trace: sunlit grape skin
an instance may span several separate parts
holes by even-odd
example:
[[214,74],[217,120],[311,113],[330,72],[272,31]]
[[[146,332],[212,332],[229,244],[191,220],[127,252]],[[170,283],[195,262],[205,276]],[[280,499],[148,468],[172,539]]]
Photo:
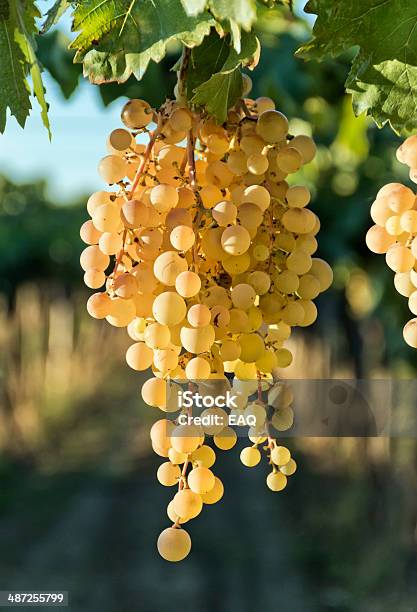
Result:
[[[329,265],[315,255],[320,221],[310,209],[310,191],[286,177],[314,158],[315,146],[310,136],[289,136],[288,121],[270,98],[246,99],[247,111],[238,105],[223,125],[170,99],[157,111],[144,100],[130,100],[121,111],[124,127],[113,130],[107,141],[108,153],[100,163],[100,175],[112,190],[93,193],[86,206],[91,219],[84,224],[79,234],[87,246],[80,257],[87,286],[98,291],[89,298],[87,308],[92,317],[105,319],[114,327],[126,327],[131,342],[126,351],[126,363],[135,372],[152,371],[140,390],[141,401],[154,410],[173,413],[176,420],[160,419],[150,428],[152,450],[163,459],[156,476],[162,485],[176,489],[166,511],[173,524],[159,535],[157,546],[162,558],[174,562],[184,559],[191,549],[191,539],[179,525],[196,517],[205,505],[216,504],[224,495],[223,483],[214,473],[216,455],[234,448],[238,438],[223,407],[206,407],[202,414],[222,421],[200,425],[180,422],[179,417],[191,415],[179,402],[180,390],[199,388],[206,399],[218,393],[215,384],[228,385],[235,389],[238,406],[235,414],[253,418],[256,425],[249,430],[250,445],[241,451],[241,463],[254,468],[265,454],[274,468],[266,483],[274,492],[282,489],[296,468],[288,450],[277,443],[264,428],[276,426],[279,432],[288,429],[293,423],[292,396],[287,390],[273,397],[272,414],[268,408],[269,392],[281,384],[273,382],[277,369],[289,367],[294,355],[284,346],[293,327],[313,324],[318,312],[312,300],[331,285],[334,276]],[[374,241],[378,250],[391,247],[391,237],[380,227]],[[396,188],[388,195],[390,206],[401,208],[402,199],[411,197]],[[401,222],[405,228],[414,227],[415,217],[407,207]],[[148,132],[148,143],[136,142],[136,131]],[[251,80],[244,78],[245,95],[249,95]],[[257,391],[258,401],[247,401]],[[209,445],[212,435],[216,454]]]

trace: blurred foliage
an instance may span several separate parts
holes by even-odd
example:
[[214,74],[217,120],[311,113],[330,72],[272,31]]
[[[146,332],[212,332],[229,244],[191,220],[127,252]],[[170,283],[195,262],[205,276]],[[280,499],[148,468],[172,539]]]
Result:
[[35,183],[17,185],[0,175],[0,292],[13,295],[17,286],[29,280],[44,284],[57,282],[73,289],[80,286],[79,255],[82,247],[79,235],[79,228],[85,217],[85,212],[79,201],[72,206],[58,207],[49,201],[46,192],[46,183],[42,181]]

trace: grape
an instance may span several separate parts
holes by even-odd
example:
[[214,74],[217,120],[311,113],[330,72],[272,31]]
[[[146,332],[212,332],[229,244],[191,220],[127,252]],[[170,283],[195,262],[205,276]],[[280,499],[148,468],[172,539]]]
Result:
[[254,467],[260,462],[261,458],[261,454],[259,450],[255,447],[247,447],[242,450],[240,456],[241,462],[247,467]]
[[188,271],[184,271],[179,274],[176,279],[175,284],[176,289],[179,294],[184,298],[188,298],[196,296],[199,292],[201,288],[201,282],[200,278],[196,273]]
[[[184,453],[191,453],[197,449],[200,444],[200,433],[198,428],[193,425],[178,425],[171,431],[171,445],[176,451]],[[179,511],[178,515],[183,516]]]
[[210,229],[204,233],[202,238],[201,245],[202,250],[207,258],[216,261],[223,258],[225,254],[222,245],[221,240],[224,229],[221,227]]
[[88,220],[81,226],[80,231],[80,236],[83,241],[84,242],[89,245],[94,245],[98,244],[101,234],[101,233],[93,224],[92,220]]
[[209,468],[203,466],[199,466],[191,470],[188,476],[187,481],[190,488],[193,492],[198,494],[203,495],[209,492],[214,487],[215,483],[215,478],[212,472]]
[[386,260],[387,264],[393,271],[398,272],[409,272],[413,267],[415,262],[415,258],[409,248],[406,247],[399,244],[395,244],[390,247],[386,253]]
[[279,431],[285,431],[291,428],[293,424],[294,420],[294,415],[293,410],[288,405],[287,407],[283,407],[276,410],[273,415],[271,421],[273,426]]
[[87,302],[87,309],[89,314],[93,317],[99,319],[105,318],[110,314],[112,305],[112,301],[109,296],[105,293],[96,293],[91,295]]
[[101,252],[101,251],[97,245],[91,245],[84,249],[80,257],[80,264],[84,271],[91,269],[101,270],[102,271],[106,269],[109,265],[110,260],[109,256]]
[[414,292],[416,288],[413,284],[410,279],[410,272],[405,272],[403,273],[396,273],[394,277],[394,284],[397,291],[402,295],[406,297],[410,297],[410,295]]
[[316,153],[316,147],[314,141],[309,136],[299,135],[294,137],[291,141],[291,146],[297,149],[300,153],[303,159],[303,164],[309,163],[315,157]]
[[291,294],[295,293],[298,289],[299,285],[299,279],[298,275],[294,272],[290,270],[285,270],[274,277],[274,288],[285,294]]
[[237,210],[237,217],[240,224],[244,227],[249,230],[257,227],[261,224],[263,219],[263,215],[261,209],[255,204],[247,202],[242,204]]
[[372,252],[381,254],[386,253],[389,248],[395,243],[395,238],[387,232],[385,228],[378,225],[375,225],[369,229],[366,235],[366,243],[368,247]]
[[221,432],[213,437],[213,441],[218,448],[222,450],[229,450],[235,446],[237,442],[237,436],[234,430],[230,427],[225,427]]
[[312,259],[310,255],[304,251],[300,249],[296,249],[289,254],[286,260],[287,267],[290,271],[294,272],[299,275],[308,273],[312,266]]
[[167,145],[162,147],[159,151],[157,156],[158,162],[161,168],[169,168],[173,166],[180,166],[184,157],[184,152],[181,148],[174,145]]
[[304,310],[301,304],[297,301],[298,302],[292,301],[294,302],[290,302],[281,310],[280,315],[283,321],[288,325],[292,326],[299,325],[303,322],[304,318]]
[[211,371],[210,363],[205,359],[201,357],[195,357],[188,362],[185,369],[185,373],[188,380],[203,380],[209,378]]
[[84,274],[84,282],[86,286],[92,289],[97,289],[103,286],[106,280],[106,277],[103,271],[94,269],[87,269]]
[[401,214],[400,221],[400,226],[403,231],[413,234],[417,233],[417,210],[407,210]]
[[142,386],[141,393],[143,401],[150,406],[160,408],[165,406],[167,397],[166,390],[166,381],[162,379],[158,378],[151,378],[144,382]]
[[209,209],[213,208],[217,204],[224,199],[223,193],[217,186],[209,184],[201,189],[200,193],[200,197],[203,204],[204,208]]
[[155,208],[158,212],[166,212],[175,207],[178,203],[179,198],[177,190],[171,185],[165,184],[161,184],[153,187],[150,193],[150,202]]
[[216,457],[215,453],[211,447],[204,445],[200,447],[191,453],[191,459],[192,463],[198,466],[203,466],[209,468],[214,465]]
[[120,222],[120,212],[117,206],[112,204],[105,204],[96,208],[93,213],[92,218],[93,223],[96,228],[101,232],[108,232],[112,233],[117,232]]
[[265,143],[262,138],[254,134],[250,134],[241,138],[240,142],[240,146],[243,152],[248,156],[254,155],[261,154],[265,147]]
[[247,155],[242,151],[230,151],[227,162],[228,166],[232,172],[236,175],[244,175],[247,171]]
[[164,325],[173,326],[178,324],[184,319],[186,312],[186,305],[183,298],[179,295],[173,292],[163,292],[154,299],[152,307],[152,312],[156,321]]
[[166,419],[160,419],[151,426],[150,433],[150,437],[153,443],[158,447],[162,449],[166,449],[167,453],[171,445],[171,435],[174,428],[174,424],[170,421]]
[[107,255],[114,255],[119,252],[123,245],[122,238],[119,234],[106,232],[100,235],[99,242],[99,247],[101,251]]
[[263,112],[271,110],[275,110],[275,104],[273,100],[271,98],[262,96],[256,99],[255,102],[258,113],[258,114],[262,114]]
[[407,165],[413,169],[417,168],[417,136],[414,135],[407,138],[397,150],[397,157],[398,161]]
[[236,256],[241,255],[247,251],[250,245],[250,235],[246,228],[237,225],[226,228],[223,232],[221,238],[221,244],[225,252],[231,255]]
[[314,323],[317,317],[317,308],[314,303],[310,300],[299,300],[298,304],[299,303],[302,307],[304,311],[304,316],[303,320],[299,324],[299,326],[304,327],[309,326]]
[[319,258],[313,258],[311,267],[309,272],[319,280],[321,288],[321,292],[326,291],[331,285],[333,281],[333,272],[329,264],[323,260]]
[[403,329],[403,333],[404,339],[407,344],[413,348],[417,348],[417,317],[407,322]]
[[254,153],[248,157],[247,162],[247,167],[250,173],[256,175],[263,175],[267,171],[268,167],[268,158],[260,153]]
[[136,342],[135,344],[131,345],[128,349],[126,353],[126,361],[129,366],[133,369],[138,371],[142,371],[148,369],[152,365],[153,359],[153,353],[152,349],[143,342]]
[[163,531],[158,538],[157,545],[158,551],[163,558],[168,561],[175,562],[183,560],[189,553],[191,549],[191,539],[188,533],[183,529],[169,527]]
[[201,496],[202,501],[206,504],[212,504],[216,503],[223,497],[224,491],[223,483],[221,481],[218,477],[215,477],[215,483],[212,489],[206,493]]
[[161,464],[157,471],[157,478],[160,483],[164,486],[174,486],[178,481],[180,477],[181,473],[178,465],[174,465],[169,461]]
[[239,343],[241,350],[240,356],[239,357],[241,361],[248,363],[254,362],[261,357],[264,351],[265,347],[264,342],[260,335],[253,333],[243,334],[239,337]]
[[260,185],[254,185],[246,188],[243,192],[242,197],[241,204],[248,202],[257,205],[263,212],[269,207],[270,201],[270,195],[267,189]]
[[113,287],[114,291],[116,295],[122,298],[128,299],[134,296],[138,291],[138,286],[136,278],[132,275],[128,273],[123,273],[114,280]]
[[296,234],[307,234],[313,230],[315,223],[315,216],[310,210],[303,208],[291,208],[285,212],[282,218],[282,223],[287,230]]
[[123,108],[121,115],[121,118],[126,127],[130,129],[140,129],[147,126],[152,120],[153,113],[149,104],[145,101],[137,99],[132,99],[127,102]]
[[149,216],[149,210],[147,206],[140,201],[136,200],[131,200],[124,203],[122,207],[122,213],[121,217],[123,222],[126,227],[133,228],[138,228],[142,226],[146,226],[148,222]]
[[295,147],[288,146],[278,151],[276,162],[278,169],[287,174],[293,173],[298,171],[303,163],[303,159],[301,154]]
[[237,308],[246,310],[252,306],[255,302],[256,294],[254,290],[249,284],[242,283],[233,287],[231,291],[231,296],[233,304]]
[[95,209],[102,205],[107,204],[113,203],[111,197],[113,194],[103,191],[99,191],[92,194],[88,200],[87,205],[87,210],[91,217]]
[[266,481],[268,488],[275,492],[280,491],[284,489],[287,483],[287,478],[283,473],[277,472],[271,472],[267,477]]
[[144,331],[144,338],[146,345],[152,349],[159,349],[164,348],[168,346],[171,340],[171,335],[169,327],[165,325],[158,323],[152,323],[146,327]]
[[127,130],[123,129],[114,129],[110,134],[107,141],[108,147],[111,152],[124,152],[132,146],[133,140],[132,135]]
[[221,189],[228,187],[231,183],[233,179],[233,175],[226,163],[218,160],[211,163],[207,166],[205,175],[208,182],[213,184]]
[[286,199],[290,207],[295,208],[302,208],[308,205],[310,198],[310,194],[309,190],[305,187],[301,186],[294,186],[289,188],[286,194]]
[[250,274],[248,281],[254,288],[256,293],[259,295],[262,295],[268,292],[271,284],[271,280],[269,275],[265,272],[261,271],[255,271]]
[[319,281],[316,277],[311,274],[305,274],[300,278],[299,282],[299,286],[297,292],[300,297],[305,300],[312,300],[316,298],[319,294],[321,290],[321,286]]
[[190,113],[186,109],[182,108],[176,108],[170,117],[170,123],[173,130],[180,132],[187,131],[191,129],[192,125],[192,118]]
[[201,304],[196,304],[191,306],[188,312],[187,317],[188,322],[194,327],[204,327],[208,325],[211,321],[211,312],[207,305]]
[[318,244],[316,238],[310,234],[303,234],[298,237],[295,242],[295,247],[304,251],[311,255],[315,253],[318,247]]
[[195,235],[193,229],[187,226],[183,225],[179,225],[171,231],[170,239],[172,246],[178,250],[182,251],[186,251],[190,249],[193,245],[195,241]]
[[214,206],[212,213],[213,217],[219,226],[226,227],[227,225],[234,224],[236,220],[237,212],[237,207],[233,203],[225,201],[221,201]]
[[186,259],[182,257],[175,251],[166,251],[157,257],[154,264],[154,273],[156,278],[165,285],[170,286],[174,286],[176,282],[176,279],[180,273],[185,272],[188,268]]
[[224,340],[221,345],[220,350],[220,356],[223,362],[228,361],[233,361],[239,358],[241,352],[241,348],[239,344],[230,340]]
[[121,181],[126,176],[127,170],[127,163],[120,157],[116,155],[108,155],[101,160],[98,166],[98,171],[101,177],[106,183],[111,184],[117,183]]
[[260,114],[257,122],[256,131],[259,136],[267,143],[277,143],[286,137],[288,130],[288,120],[283,114],[275,110],[268,110]]
[[200,328],[182,327],[180,334],[181,341],[184,348],[188,351],[195,354],[202,353],[209,351],[215,340],[215,332],[212,325],[208,325]]

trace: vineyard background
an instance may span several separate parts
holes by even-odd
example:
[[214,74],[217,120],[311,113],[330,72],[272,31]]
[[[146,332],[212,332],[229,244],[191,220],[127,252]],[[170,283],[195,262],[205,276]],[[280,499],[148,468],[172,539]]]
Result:
[[[152,455],[147,430],[155,415],[140,402],[141,375],[127,370],[123,361],[128,336],[89,318],[83,310],[86,296],[78,261],[82,246],[77,236],[87,198],[58,204],[45,180],[23,184],[4,176],[0,178],[0,465],[2,488],[0,499],[0,570],[2,589],[69,589],[72,609],[93,612],[130,612],[134,604],[142,611],[182,609],[187,601],[193,610],[270,610],[277,607],[292,611],[417,611],[417,514],[415,505],[417,450],[416,439],[298,439],[290,442],[300,468],[283,494],[274,495],[264,488],[265,467],[248,471],[239,464],[239,449],[220,455],[219,474],[226,486],[224,502],[208,510],[191,528],[194,552],[185,562],[169,568],[154,552],[155,537],[166,524],[164,510],[170,494],[154,481],[158,460]],[[416,377],[416,354],[403,343],[401,332],[408,306],[395,292],[391,274],[380,257],[369,255],[364,244],[372,199],[380,186],[395,179],[408,183],[405,169],[394,160],[399,141],[388,128],[379,130],[365,118],[355,118],[344,85],[350,54],[318,64],[294,59],[293,52],[308,35],[303,20],[277,14],[257,26],[263,49],[260,64],[253,75],[255,95],[270,95],[293,121],[293,128],[313,133],[320,150],[316,161],[304,171],[303,179],[314,194],[313,207],[322,221],[319,252],[335,269],[335,286],[318,300],[319,318],[313,329],[295,335],[295,363],[288,375],[293,378],[350,377]],[[109,102],[121,108],[125,96],[142,97],[158,105],[173,86],[172,64],[178,50],[174,46],[163,63],[153,66],[140,84],[131,79],[124,86],[104,85],[96,97],[97,115]],[[79,87],[80,67],[73,65],[60,28],[40,39],[40,57],[64,96],[71,96]],[[105,141],[105,134],[83,128],[83,138]],[[96,159],[90,159],[90,172],[95,173]],[[65,164],[65,149],[56,164]],[[0,149],[8,136],[0,136]],[[80,182],[78,192],[89,189]]]

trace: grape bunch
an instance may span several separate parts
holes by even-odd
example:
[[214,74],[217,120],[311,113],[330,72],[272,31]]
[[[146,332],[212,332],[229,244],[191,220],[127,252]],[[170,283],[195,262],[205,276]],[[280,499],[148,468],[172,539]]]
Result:
[[[250,444],[241,451],[241,462],[249,468],[258,464],[264,449],[271,467],[266,484],[273,492],[282,490],[297,466],[288,449],[278,444],[272,430],[285,431],[293,424],[292,389],[279,379],[280,369],[289,366],[293,357],[285,344],[295,326],[306,327],[314,322],[318,313],[313,300],[332,283],[331,267],[315,255],[320,221],[308,207],[310,196],[308,188],[286,179],[314,158],[316,148],[310,136],[288,134],[288,120],[267,97],[242,99],[230,110],[225,125],[218,125],[210,117],[184,107],[177,101],[168,101],[156,112],[144,100],[130,100],[122,110],[123,128],[112,131],[107,140],[108,155],[99,162],[98,172],[109,188],[91,195],[86,206],[91,218],[81,227],[81,237],[87,245],[80,258],[87,287],[98,291],[90,296],[86,306],[92,318],[105,319],[113,326],[124,327],[133,342],[126,352],[126,363],[136,371],[152,370],[152,375],[141,387],[143,402],[163,412],[179,414],[157,420],[149,431],[154,451],[165,460],[156,472],[160,484],[178,488],[166,511],[173,524],[160,534],[157,546],[163,558],[176,562],[186,557],[191,547],[190,536],[181,525],[200,514],[203,506],[221,500],[224,485],[211,469],[217,456],[205,438],[212,435],[215,448],[229,451],[236,443],[237,435],[229,420],[242,418],[252,423],[248,433]],[[190,419],[192,410],[181,407],[178,399],[184,389],[199,393],[205,402],[200,421]],[[232,391],[235,399],[229,411],[215,404],[215,398]]]
[[[417,315],[417,198],[412,189],[400,183],[389,183],[380,189],[370,211],[372,219],[375,223],[368,231],[366,237],[366,244],[372,252],[385,255],[387,265],[395,272],[394,281],[394,286],[399,293],[408,299],[408,305],[412,315]],[[413,182],[417,183],[417,134],[406,139],[397,150],[397,160],[409,166],[410,170],[409,176]],[[403,335],[407,345],[417,349],[417,318],[413,317],[403,327]]]

